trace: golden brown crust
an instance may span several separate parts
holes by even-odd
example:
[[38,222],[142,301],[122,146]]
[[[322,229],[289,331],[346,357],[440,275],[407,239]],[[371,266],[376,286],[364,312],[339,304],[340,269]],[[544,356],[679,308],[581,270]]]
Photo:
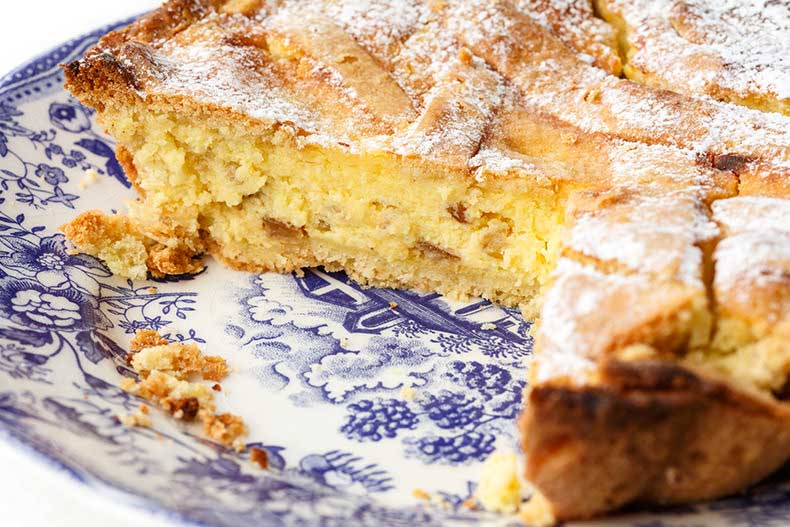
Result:
[[101,110],[104,102],[110,95],[114,98],[132,97],[132,91],[140,87],[141,67],[151,69],[152,65],[147,53],[148,45],[154,46],[170,38],[215,11],[228,0],[169,0],[157,9],[137,19],[128,26],[111,32],[106,35],[80,59],[68,64],[64,68],[67,89],[79,97],[84,97],[90,101],[90,105]]
[[723,382],[704,377],[670,363],[654,362],[630,364],[611,362],[602,366],[600,383],[593,386],[550,384],[532,387],[521,422],[523,449],[527,453],[526,475],[548,500],[557,519],[590,517],[632,502],[673,503],[692,502],[724,496],[755,483],[778,468],[790,458],[790,408],[759,396],[737,391]]
[[[790,39],[790,9],[787,4],[761,1],[711,2],[703,0],[596,0],[597,11],[618,29],[625,64],[624,71],[627,77],[646,84],[688,94],[707,96],[761,110],[790,114],[790,100],[786,87],[790,79],[790,71],[785,60],[787,43]],[[757,26],[761,27],[759,33],[750,29]]]
[[156,330],[150,329],[141,329],[136,332],[130,343],[130,351],[136,352],[146,348],[168,344],[170,342],[163,338]]
[[146,266],[154,277],[160,277],[185,274],[196,274],[203,270],[204,266],[202,259],[192,250],[183,246],[169,247],[162,244],[155,244],[148,248],[148,257],[146,261]]
[[146,271],[156,278],[169,275],[192,274],[200,272],[204,266],[199,254],[195,249],[187,247],[180,243],[170,246],[159,243],[142,233],[135,223],[125,216],[119,215],[108,215],[96,209],[82,213],[61,228],[62,232],[78,249],[88,253],[97,255],[105,261],[113,272],[136,278],[145,278]]
[[141,197],[145,198],[145,193],[140,184],[140,176],[134,164],[133,155],[127,148],[122,145],[117,145],[116,150],[116,158],[120,164],[127,178]]

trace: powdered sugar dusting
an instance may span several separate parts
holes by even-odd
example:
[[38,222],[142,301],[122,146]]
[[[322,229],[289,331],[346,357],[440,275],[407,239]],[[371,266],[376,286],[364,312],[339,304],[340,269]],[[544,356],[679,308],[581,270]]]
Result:
[[779,231],[790,232],[790,201],[782,199],[753,196],[744,196],[735,198],[720,200],[713,203],[712,208],[715,220],[720,224],[727,234],[735,234],[747,231]]
[[370,49],[377,50],[385,49],[394,43],[403,41],[417,28],[429,21],[429,9],[424,3],[418,0],[370,0],[362,2],[351,2],[343,0],[333,0],[322,6],[320,2],[312,2],[325,15],[329,17],[346,29],[353,37]]
[[479,59],[470,59],[467,65],[457,57],[448,64],[445,77],[440,79],[426,97],[426,108],[422,116],[411,125],[404,135],[393,138],[394,151],[406,155],[414,154],[431,157],[457,156],[461,164],[465,165],[478,149],[488,125],[502,104],[507,94],[502,78]]
[[555,282],[545,296],[541,319],[540,336],[541,347],[536,377],[540,383],[562,375],[582,381],[598,359],[626,344],[631,336],[644,339],[643,325],[658,316],[666,316],[688,300],[688,293],[681,288],[658,284],[648,276],[640,274],[603,273],[594,267],[561,257],[554,273]]
[[[228,36],[255,34],[262,39],[275,20],[320,17],[331,20],[358,42],[406,94],[418,115],[425,111],[429,98],[453,85],[448,72],[466,46],[486,46],[492,53],[485,57],[471,55],[467,60],[487,62],[500,85],[518,88],[523,102],[586,131],[615,135],[631,141],[668,144],[703,152],[729,153],[733,144],[738,152],[769,157],[772,163],[790,164],[790,119],[780,115],[769,116],[728,105],[672,99],[607,75],[601,69],[587,64],[522,13],[504,3],[492,4],[484,0],[394,0],[364,0],[359,2],[290,0],[268,5],[254,20],[240,16],[212,15],[154,49],[155,62],[167,67],[166,79],[146,84],[147,92],[175,93],[230,108],[265,121],[290,123],[305,132],[301,140],[359,148],[358,141],[376,136],[399,134],[404,129],[398,125],[389,130],[378,126],[364,99],[326,57],[315,57],[308,78],[302,80],[293,72],[279,70],[262,46],[228,42]],[[453,147],[472,142],[487,124],[487,118],[469,119],[469,113],[459,113],[456,120],[448,110],[449,123],[468,118],[466,130],[461,126],[448,127],[448,134],[426,134],[417,153],[433,150],[447,139],[459,143],[443,143]],[[543,39],[541,58],[533,63],[529,53],[517,62],[512,54],[523,48],[525,38]],[[497,107],[498,92],[479,90],[468,104]],[[572,9],[558,0],[550,0],[552,10]],[[512,156],[486,153],[490,161]],[[529,9],[530,2],[520,2],[522,9]],[[482,155],[471,166],[479,168]],[[598,105],[588,103],[597,97]]]
[[[188,46],[175,46],[171,49],[165,48],[159,60],[170,65],[170,75],[166,76],[161,88],[172,93],[192,97],[199,101],[210,102],[220,101],[227,102],[232,109],[242,112],[255,118],[273,122],[290,121],[309,129],[315,128],[310,124],[317,120],[315,113],[305,108],[299,106],[289,99],[274,75],[266,75],[250,65],[247,50],[229,46],[223,47],[198,41]],[[262,101],[251,93],[250,86],[255,86],[272,94]]]
[[702,288],[701,275],[702,254],[695,244],[714,238],[718,233],[716,225],[709,220],[694,197],[669,192],[660,197],[640,196],[628,201],[612,205],[591,213],[583,213],[571,229],[567,247],[601,261],[615,261],[625,266],[632,272],[640,272],[675,280]]
[[[719,243],[715,252],[716,270],[714,281],[714,289],[720,306],[743,312],[745,307],[747,316],[757,314],[752,311],[756,308],[771,320],[775,321],[788,314],[790,297],[786,292],[790,286],[790,231],[780,231],[762,230],[760,231],[746,231],[726,238]],[[772,289],[776,291],[785,291],[785,293],[771,294]]]
[[[714,256],[716,263],[714,286],[719,303],[731,308],[733,303],[753,310],[755,294],[761,296],[760,311],[769,317],[776,318],[786,315],[790,298],[788,294],[772,294],[760,295],[760,291],[773,289],[783,291],[790,289],[790,201],[786,200],[760,197],[740,197],[719,201],[713,204],[714,219],[721,225],[727,236],[718,244]],[[776,305],[764,305],[771,301]]]
[[612,9],[620,12],[631,29],[628,42],[637,50],[630,61],[634,67],[663,79],[664,83],[686,93],[718,95],[723,90],[730,90],[740,97],[763,94],[773,96],[781,100],[790,97],[790,6],[787,2],[771,0],[618,0],[609,2]]
[[602,20],[595,17],[593,11],[591,0],[514,0],[514,5],[532,18],[543,27],[557,35],[564,43],[578,52],[578,57],[585,62],[596,65],[614,74],[620,74],[621,63],[616,46],[616,38],[614,28]]

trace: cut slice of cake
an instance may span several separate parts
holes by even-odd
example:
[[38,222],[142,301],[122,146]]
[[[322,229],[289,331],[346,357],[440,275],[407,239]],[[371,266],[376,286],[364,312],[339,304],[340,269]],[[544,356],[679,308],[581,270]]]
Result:
[[[785,393],[789,350],[785,339],[786,298],[790,282],[785,262],[765,255],[786,253],[787,241],[768,229],[736,226],[739,215],[781,214],[790,195],[790,120],[786,117],[654,89],[620,79],[593,65],[570,40],[556,37],[534,2],[418,0],[346,2],[340,1],[172,0],[159,10],[106,37],[82,59],[65,67],[68,88],[83,102],[97,109],[100,120],[118,142],[118,158],[141,196],[125,217],[87,211],[63,229],[79,249],[100,256],[115,273],[144,279],[146,267],[152,274],[194,272],[204,252],[240,270],[290,272],[317,265],[344,270],[363,284],[437,291],[460,298],[473,295],[520,307],[528,318],[539,316],[528,400],[522,421],[527,477],[536,485],[549,512],[559,519],[586,517],[610,511],[632,501],[681,502],[722,496],[759,480],[790,458],[790,410]],[[771,277],[767,286],[732,255],[750,246]],[[765,361],[762,371],[743,372],[754,356]],[[764,248],[768,240],[783,247],[778,252]]]

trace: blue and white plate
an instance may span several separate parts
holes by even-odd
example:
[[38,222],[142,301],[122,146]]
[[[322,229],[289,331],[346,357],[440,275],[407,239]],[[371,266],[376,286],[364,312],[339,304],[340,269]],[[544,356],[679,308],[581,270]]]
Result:
[[[456,304],[432,294],[361,288],[342,274],[308,271],[303,277],[234,273],[210,261],[203,274],[178,280],[134,282],[112,276],[97,259],[68,253],[57,227],[85,209],[117,209],[133,192],[113,154],[113,143],[94,123],[92,111],[79,105],[64,89],[59,64],[78,58],[108,27],[54,49],[0,80],[0,437],[64,470],[87,487],[120,490],[126,501],[189,524],[229,527],[316,525],[425,526],[516,522],[469,510],[461,504],[472,494],[482,460],[497,448],[516,445],[515,424],[525,383],[524,359],[531,351],[528,325],[517,312],[483,302]],[[157,414],[153,429],[125,428],[115,417],[135,410],[139,402],[117,388],[122,377],[130,375],[124,361],[130,337],[140,328],[155,328],[172,340],[198,343],[207,352],[225,356],[234,370],[218,397],[220,408],[242,415],[251,426],[250,443],[267,450],[272,470],[263,471],[242,455],[202,439],[199,434]],[[790,483],[786,474],[749,493],[712,504],[665,511],[632,513],[601,525],[790,525]],[[421,502],[411,495],[417,486],[432,495],[432,503]],[[87,169],[98,171],[98,183],[82,183]],[[480,328],[492,321],[495,331]]]

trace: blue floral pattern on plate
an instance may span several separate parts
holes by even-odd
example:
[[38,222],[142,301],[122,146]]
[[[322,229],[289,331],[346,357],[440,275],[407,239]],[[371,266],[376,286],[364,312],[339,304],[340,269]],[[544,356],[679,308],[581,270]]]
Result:
[[[70,253],[56,228],[80,210],[120,205],[131,187],[114,156],[112,142],[95,127],[92,111],[79,105],[63,89],[58,63],[74,60],[108,28],[67,43],[0,79],[0,434],[91,486],[110,486],[127,493],[129,503],[172,515],[182,521],[214,526],[301,525],[413,526],[514,523],[510,520],[468,510],[462,504],[473,492],[481,461],[498,446],[516,446],[515,425],[525,385],[524,358],[532,351],[528,324],[516,312],[484,302],[453,304],[437,295],[359,287],[342,274],[313,270],[300,277],[236,273],[211,264],[200,276],[153,282],[132,282],[113,277],[97,259]],[[121,376],[132,376],[124,360],[130,336],[140,328],[154,328],[172,340],[197,342],[210,352],[225,355],[236,370],[225,384],[219,406],[244,415],[251,425],[250,444],[267,451],[271,470],[263,472],[241,455],[201,438],[197,432],[156,415],[153,429],[129,429],[119,424],[118,416],[134,410],[140,403],[117,387]],[[636,526],[783,525],[790,523],[790,487],[786,473],[741,496],[709,504],[627,515],[601,523]],[[432,504],[420,503],[410,495],[418,485],[436,498]],[[80,188],[83,171],[96,170],[100,182]]]

